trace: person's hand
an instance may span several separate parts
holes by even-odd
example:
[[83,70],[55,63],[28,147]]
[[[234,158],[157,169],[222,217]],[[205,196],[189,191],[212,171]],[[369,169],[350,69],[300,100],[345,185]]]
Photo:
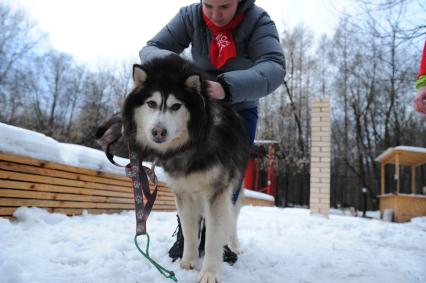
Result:
[[414,103],[415,109],[416,111],[425,115],[426,115],[426,111],[425,104],[424,104],[426,100],[426,86],[422,86],[417,90],[417,94],[414,99]]
[[225,98],[225,91],[220,83],[212,81],[207,80],[208,86],[207,90],[208,94],[211,98],[221,100]]

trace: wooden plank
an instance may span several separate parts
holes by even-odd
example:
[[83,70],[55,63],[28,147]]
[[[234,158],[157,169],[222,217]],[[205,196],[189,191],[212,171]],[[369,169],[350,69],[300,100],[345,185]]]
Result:
[[252,198],[248,197],[244,197],[243,204],[244,205],[262,206],[275,206],[275,204],[273,201],[260,199]]
[[130,177],[125,181],[102,177],[93,176],[85,175],[78,173],[73,173],[57,170],[21,164],[4,161],[0,161],[0,170],[10,171],[40,175],[74,180],[91,182],[112,185],[124,186],[128,186],[131,181]]
[[[59,185],[70,187],[76,187],[92,189],[99,189],[107,191],[128,192],[133,192],[130,184],[126,187],[117,186],[100,184],[83,181],[78,181],[45,176],[34,175],[23,173],[14,172],[8,171],[0,171],[0,179],[14,180],[21,181],[31,182],[44,184]],[[163,191],[169,192],[170,190],[165,187],[159,186],[158,191]],[[151,188],[152,191],[152,185]]]
[[426,153],[424,152],[414,151],[402,149],[394,148],[389,148],[376,159],[377,160],[384,164],[394,164],[396,155],[399,155],[399,163],[400,165],[411,166],[421,166],[421,165],[426,163]]
[[103,176],[103,177],[126,181],[128,178],[127,176],[114,174],[110,173],[106,173],[94,170],[76,167],[61,164],[48,161],[32,159],[33,158],[23,157],[21,156],[2,153],[0,151],[0,160],[10,161],[12,162],[24,164],[53,169],[56,169],[69,172],[78,173],[89,175],[99,176]]
[[[100,196],[115,197],[128,198],[133,199],[133,193],[131,192],[127,193],[110,191],[106,191],[95,189],[90,189],[74,187],[69,187],[56,185],[42,184],[26,182],[4,180],[0,180],[0,188],[31,191],[49,192],[64,193],[86,195]],[[161,199],[174,201],[174,194],[169,191],[157,191],[157,198]]]
[[394,195],[380,195],[379,198],[380,198],[380,202],[379,202],[381,218],[383,218],[384,212],[387,209],[392,210],[394,213],[395,215],[395,208]]
[[385,193],[385,163],[381,163],[381,195],[384,195]]
[[69,215],[79,215],[83,214],[83,211],[86,211],[90,214],[106,214],[119,213],[123,211],[122,209],[81,209],[61,208],[53,208],[52,211],[54,213],[59,213]]
[[32,182],[39,183],[58,185],[86,188],[107,190],[123,192],[129,192],[129,187],[125,187],[109,185],[98,184],[84,181],[80,181],[64,179],[52,177],[35,175],[30,174],[13,172],[9,171],[0,171],[0,179],[15,180]]
[[0,206],[18,206],[16,207],[24,206],[45,207],[54,208],[52,207],[69,208],[102,208],[123,209],[133,209],[134,205],[133,204],[111,203],[101,203],[79,202],[66,201],[46,200],[23,199],[5,198],[0,198]]
[[11,216],[16,209],[16,207],[0,207],[0,216]]
[[395,222],[406,222],[411,220],[412,218],[422,216],[426,216],[426,199],[424,196],[400,195],[395,195],[395,201],[397,205],[395,217]]
[[[0,151],[0,160],[8,161],[16,163],[31,165],[39,167],[60,170],[68,172],[77,173],[87,175],[95,176],[104,177],[108,179],[114,179],[124,181],[126,182],[129,181],[128,177],[124,175],[124,168],[123,171],[123,175],[102,172],[94,170],[77,167],[66,165],[61,164],[48,161],[38,160],[26,157],[21,156],[2,153]],[[159,186],[164,187],[168,185],[163,182],[159,181]]]
[[[82,211],[86,211],[90,214],[100,214],[104,213],[107,214],[115,213],[119,213],[123,211],[122,209],[78,209],[56,208],[42,208],[45,210],[52,213],[59,213],[69,215],[80,215],[84,212]],[[0,215],[3,216],[12,216],[14,212],[18,207],[10,207],[4,208],[0,207]]]
[[[26,206],[49,207],[79,208],[119,208],[130,209],[134,207],[134,203],[133,199],[127,199],[126,202],[117,202],[117,199],[111,198],[106,199],[111,201],[106,202],[92,202],[71,200],[66,197],[62,197],[60,193],[58,198],[67,198],[66,200],[56,199],[47,199],[43,198],[37,199],[29,198],[24,194],[21,198],[11,197],[7,197],[13,193],[8,192],[0,197],[0,206]],[[160,205],[175,205],[175,201],[167,200],[157,199],[155,204]],[[44,197],[35,193],[34,197]]]
[[400,165],[415,166],[421,166],[421,165],[426,163],[426,153],[420,152],[405,151],[405,150],[398,149],[394,152],[400,156]]
[[69,194],[46,192],[40,192],[19,190],[1,189],[0,192],[0,197],[15,198],[33,199],[56,200],[78,201],[85,202],[89,202],[112,203],[127,203],[134,204],[133,198],[124,198],[110,197],[94,196],[73,194]]
[[126,193],[122,192],[106,191],[98,189],[91,189],[75,187],[62,186],[58,185],[42,184],[37,183],[25,182],[10,180],[0,180],[0,188],[6,188],[11,189],[33,191],[48,192],[65,193],[86,195],[101,196],[120,197],[129,198],[133,198],[133,192],[128,192]]
[[[133,199],[133,193],[124,193],[98,190],[84,189],[73,187],[66,187],[53,185],[43,184],[34,184],[26,182],[9,181],[5,180],[0,180],[0,188],[19,190],[27,191],[58,193],[72,194],[92,196],[113,197]],[[174,197],[173,193],[160,191],[157,194],[157,200],[164,200],[174,202]],[[0,196],[2,196],[2,190],[0,190]]]
[[394,218],[395,222],[406,222],[411,220],[412,218],[422,216],[426,216],[426,197],[422,195],[400,194],[394,194],[388,195],[380,196],[380,209],[382,216],[385,209],[389,209],[393,210],[394,214]]
[[[11,217],[16,208],[22,206],[33,206],[72,215],[80,214],[85,210],[90,210],[94,213],[115,212],[134,209],[134,203],[131,182],[128,177],[111,174],[100,173],[94,170],[85,169],[22,157],[0,153],[0,216]],[[164,183],[159,183],[157,199],[152,210],[171,211],[176,211],[174,195]]]
[[[104,214],[119,213],[125,210],[134,211],[134,209],[95,209],[73,208],[42,208],[48,212],[59,213],[69,215],[80,215],[84,212],[82,211],[86,211],[90,214]],[[5,216],[10,217],[12,216],[14,212],[18,207],[0,207],[0,216],[5,217]],[[155,204],[152,211],[176,211],[176,207],[173,205],[159,205]]]
[[397,177],[397,193],[400,193],[400,178],[401,180],[400,171],[400,156],[399,152],[396,152],[395,159],[395,173]]

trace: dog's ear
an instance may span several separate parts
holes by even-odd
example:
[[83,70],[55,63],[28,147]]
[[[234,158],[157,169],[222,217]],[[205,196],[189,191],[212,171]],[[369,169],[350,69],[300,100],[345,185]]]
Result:
[[133,67],[133,80],[135,89],[137,87],[143,86],[147,78],[147,75],[140,65],[136,64],[134,64]]
[[198,74],[192,74],[194,75],[190,75],[185,81],[185,83],[184,83],[186,88],[196,90],[200,95],[201,91],[201,76]]

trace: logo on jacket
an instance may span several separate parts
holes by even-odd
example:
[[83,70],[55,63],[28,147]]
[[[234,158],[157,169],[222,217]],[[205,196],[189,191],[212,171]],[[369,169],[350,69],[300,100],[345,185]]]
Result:
[[215,39],[219,48],[219,56],[221,56],[222,50],[231,44],[231,43],[227,35],[226,34],[221,32],[221,33],[218,34]]

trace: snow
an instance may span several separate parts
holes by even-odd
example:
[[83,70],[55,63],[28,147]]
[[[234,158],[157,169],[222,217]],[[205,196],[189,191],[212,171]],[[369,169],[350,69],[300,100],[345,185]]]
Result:
[[[398,224],[377,220],[377,212],[369,213],[370,219],[346,216],[340,210],[332,210],[329,218],[310,214],[308,209],[244,206],[241,211],[238,227],[243,253],[233,267],[223,262],[221,268],[222,282],[266,282],[270,283],[293,282],[426,282],[426,217],[414,218],[410,223]],[[160,283],[173,281],[164,278],[137,250],[133,242],[135,226],[134,211],[110,215],[90,215],[86,213],[80,216],[69,217],[61,214],[51,214],[42,209],[21,207],[14,212],[15,221],[0,218],[0,282],[16,283],[83,282],[97,283],[120,282]],[[102,151],[58,142],[41,134],[0,123],[0,152],[8,153],[113,173],[124,174],[123,170],[108,163]],[[176,228],[176,213],[153,211],[150,216],[147,227],[151,237],[150,255],[166,268],[175,272],[179,282],[195,282],[203,259],[197,263],[196,270],[180,270],[178,262],[172,262],[167,253],[175,239],[171,236]],[[120,164],[127,164],[127,159],[119,159]],[[156,172],[161,175],[161,171],[157,167]]]
[[[293,282],[396,282],[426,282],[426,218],[415,218],[410,223],[399,224],[348,216],[330,215],[329,219],[319,216],[312,216],[307,209],[259,207],[246,206],[242,208],[238,227],[243,253],[233,267],[224,262],[221,267],[222,282],[270,283]],[[169,283],[174,282],[164,278],[137,250],[133,243],[135,224],[133,212],[127,212],[111,215],[86,215],[70,217],[58,214],[50,214],[38,208],[19,208],[14,215],[18,220],[12,222],[6,219],[0,219],[0,281],[13,283],[24,282],[44,283],[57,282],[80,282],[103,283],[112,282]],[[176,226],[176,213],[153,211],[147,225],[151,238],[150,255],[167,269],[174,271],[179,282],[195,282],[202,262],[200,258],[195,270],[188,271],[179,269],[178,262],[172,262],[167,253],[174,240],[171,236]],[[138,241],[143,245],[144,239]]]
[[[1,123],[0,124],[0,136],[2,141],[0,144],[0,152],[58,163],[66,165],[74,166],[103,172],[116,174],[125,176],[125,172],[124,168],[116,166],[110,163],[106,157],[103,151],[79,145],[58,142],[52,138],[40,133]],[[156,167],[155,171],[159,181],[165,182],[164,172],[162,168]],[[118,164],[125,165],[129,163],[128,159],[115,156],[114,159]],[[144,162],[144,166],[151,167],[151,164]]]
[[426,148],[422,147],[406,146],[399,146],[392,148],[395,150],[408,151],[420,153],[426,153]]
[[[105,155],[102,151],[82,146],[58,142],[52,138],[48,137],[43,134],[1,123],[0,124],[0,134],[2,142],[0,144],[0,152],[54,162],[74,166],[122,175],[126,175],[124,169],[113,165],[106,159]],[[115,158],[118,163],[125,165],[128,163],[127,159],[117,157]]]
[[248,189],[244,189],[244,193],[245,197],[253,198],[258,199],[272,201],[274,201],[274,197],[270,195],[254,191]]

